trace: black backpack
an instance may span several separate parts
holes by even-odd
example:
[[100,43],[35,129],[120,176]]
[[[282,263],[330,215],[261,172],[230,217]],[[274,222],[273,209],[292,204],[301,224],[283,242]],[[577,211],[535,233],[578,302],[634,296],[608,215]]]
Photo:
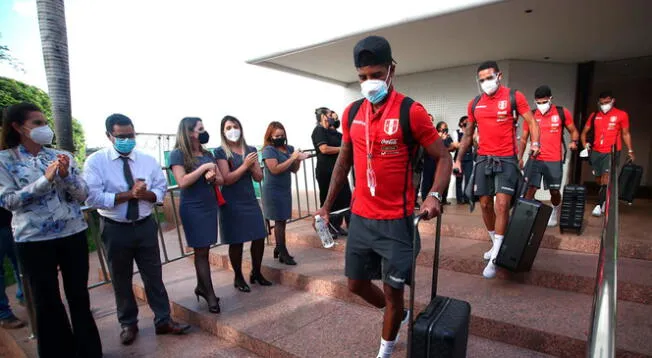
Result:
[[[510,89],[509,97],[512,113],[514,120],[514,144],[515,152],[518,153],[516,142],[516,133],[518,124],[518,120],[519,116],[517,109],[516,96],[516,89]],[[475,119],[475,110],[478,103],[482,97],[482,93],[474,98],[471,108],[471,115],[472,113]],[[477,126],[477,121],[474,121],[475,125]]]
[[[404,195],[404,210],[407,217],[407,206],[408,178],[409,168],[412,167],[413,179],[413,185],[417,193],[420,186],[423,166],[424,149],[416,141],[412,133],[410,125],[410,110],[415,101],[407,96],[403,98],[400,107],[399,122],[403,135],[403,142],[408,146],[409,159],[406,165]],[[350,130],[354,119],[363,103],[364,99],[360,99],[352,103],[349,110],[346,127]]]

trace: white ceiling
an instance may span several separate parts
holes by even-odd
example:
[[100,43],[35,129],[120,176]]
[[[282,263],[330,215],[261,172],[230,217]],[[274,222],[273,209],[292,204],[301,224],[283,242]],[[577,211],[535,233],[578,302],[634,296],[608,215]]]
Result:
[[341,84],[356,82],[356,76],[353,64],[352,49],[357,41],[372,33],[386,37],[391,44],[399,75],[478,63],[488,59],[513,59],[543,61],[570,63],[590,61],[603,61],[652,55],[652,0],[509,0],[462,11],[393,26],[295,50],[249,61],[251,63]]

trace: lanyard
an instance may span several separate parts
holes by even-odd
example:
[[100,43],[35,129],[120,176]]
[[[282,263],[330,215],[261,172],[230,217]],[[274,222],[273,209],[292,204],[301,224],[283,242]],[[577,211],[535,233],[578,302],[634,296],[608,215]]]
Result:
[[[368,101],[368,107],[365,111],[365,137],[367,160],[367,168],[366,172],[367,182],[372,198],[375,196],[376,182],[376,177],[372,165],[373,144],[376,137],[370,139],[370,135],[369,133],[371,124],[370,115],[373,105]],[[395,91],[392,91],[381,116],[380,121],[384,122],[392,107],[395,99]]]

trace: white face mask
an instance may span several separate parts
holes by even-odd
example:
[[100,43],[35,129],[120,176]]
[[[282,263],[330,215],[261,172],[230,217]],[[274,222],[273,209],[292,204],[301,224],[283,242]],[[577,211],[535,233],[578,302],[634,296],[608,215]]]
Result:
[[239,141],[241,135],[241,131],[239,129],[233,128],[231,129],[230,129],[225,132],[225,136],[228,140],[232,142],[236,142]]
[[[373,79],[367,80],[361,83],[361,94],[369,101],[374,104],[376,104],[380,102],[387,96],[389,87],[387,81],[389,78],[391,71],[391,65],[388,69],[387,77],[385,80]],[[391,85],[391,79],[390,82]]]
[[486,80],[480,84],[481,88],[482,88],[483,92],[489,95],[493,94],[498,89],[499,85],[498,79],[498,75],[497,74],[493,80]]
[[543,114],[544,114],[550,109],[551,105],[550,101],[548,101],[548,102],[540,104],[541,103],[537,103],[536,105],[539,111]]
[[603,113],[607,113],[613,106],[613,102],[609,102],[611,103],[608,103],[600,105],[601,110]]
[[54,135],[53,130],[47,125],[38,127],[34,128],[30,131],[30,138],[36,143],[42,145],[51,145]]

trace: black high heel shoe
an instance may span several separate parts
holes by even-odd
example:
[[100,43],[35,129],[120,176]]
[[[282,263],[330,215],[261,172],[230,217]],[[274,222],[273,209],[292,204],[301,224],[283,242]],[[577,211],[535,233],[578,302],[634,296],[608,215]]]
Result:
[[271,286],[273,283],[270,281],[264,278],[261,273],[256,274],[252,273],[250,277],[250,282],[251,284],[255,284],[257,283],[262,286]]
[[239,277],[241,278],[236,278],[234,281],[234,287],[240,291],[243,292],[250,292],[251,290],[249,286],[247,284],[243,277]]
[[[209,305],[208,308],[209,312],[217,314],[221,312],[221,311],[219,303],[220,299],[218,296],[216,305],[212,306]],[[198,303],[199,301],[199,297],[202,297],[208,303],[207,295],[198,288],[200,287],[196,287],[194,291],[194,293],[196,296]]]
[[[274,260],[275,259],[279,259],[280,252],[278,247],[275,247],[273,253]],[[295,258],[288,253],[287,256],[292,259],[294,259]]]
[[287,250],[286,246],[279,246],[279,262],[288,265],[295,265],[297,264],[293,257],[291,256]]

